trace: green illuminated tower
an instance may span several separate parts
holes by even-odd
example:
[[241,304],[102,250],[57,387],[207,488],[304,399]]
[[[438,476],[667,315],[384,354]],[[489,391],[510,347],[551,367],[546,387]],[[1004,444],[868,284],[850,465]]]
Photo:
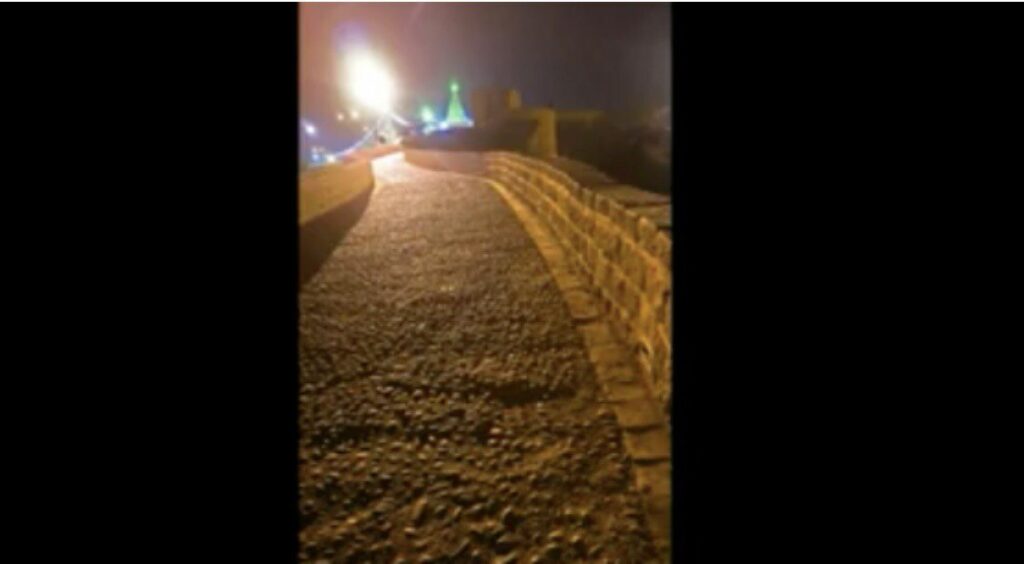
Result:
[[472,125],[465,113],[461,102],[459,98],[459,86],[457,82],[453,80],[450,84],[450,89],[451,95],[448,106],[446,121],[449,126],[463,127]]

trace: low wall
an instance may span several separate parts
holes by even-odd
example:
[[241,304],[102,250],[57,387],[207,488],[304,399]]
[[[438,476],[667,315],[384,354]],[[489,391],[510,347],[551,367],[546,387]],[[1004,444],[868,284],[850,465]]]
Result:
[[380,145],[370,148],[357,150],[343,157],[341,163],[348,163],[360,160],[371,160],[397,152],[401,150],[401,146],[397,144],[390,144],[388,145]]
[[652,396],[669,412],[671,402],[671,239],[668,227],[669,207],[666,197],[619,185],[592,189],[582,186],[569,175],[542,161],[507,152],[465,153],[418,150],[405,150],[406,161],[426,168],[487,176],[513,192],[536,212],[566,251],[573,269],[585,276],[597,291],[604,312],[622,338],[630,347]]
[[299,237],[300,241],[299,256],[299,284],[304,284],[317,272],[349,229],[355,224],[368,205],[375,181],[370,160],[362,160],[350,163],[329,165],[299,174]]
[[559,240],[577,271],[585,274],[599,293],[604,311],[630,346],[650,390],[668,414],[671,402],[671,238],[666,228],[669,205],[655,195],[624,186],[598,191],[583,187],[566,174],[541,161],[510,153],[488,153],[485,157],[488,176],[512,190],[540,215]]
[[484,156],[487,153],[459,151],[437,151],[417,149],[405,149],[404,154],[407,162],[427,169],[460,173],[465,174],[483,175],[487,174],[487,162]]

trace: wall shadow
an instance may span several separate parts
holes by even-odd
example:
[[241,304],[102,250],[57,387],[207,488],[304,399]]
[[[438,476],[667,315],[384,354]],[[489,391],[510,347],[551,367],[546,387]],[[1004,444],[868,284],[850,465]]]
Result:
[[368,206],[375,186],[371,186],[357,196],[333,209],[314,218],[299,226],[299,281],[300,289],[316,274],[348,232],[360,219]]

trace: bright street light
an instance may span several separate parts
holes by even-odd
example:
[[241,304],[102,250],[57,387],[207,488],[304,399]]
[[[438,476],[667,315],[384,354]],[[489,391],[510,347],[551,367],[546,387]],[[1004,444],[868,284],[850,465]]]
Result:
[[347,61],[347,73],[346,77],[349,90],[356,100],[369,107],[382,113],[389,113],[396,94],[396,90],[394,81],[385,67],[369,53],[358,53],[349,57]]

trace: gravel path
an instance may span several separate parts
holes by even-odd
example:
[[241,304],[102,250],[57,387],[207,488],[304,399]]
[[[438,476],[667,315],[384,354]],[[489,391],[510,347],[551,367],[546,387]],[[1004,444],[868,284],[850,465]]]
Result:
[[363,217],[300,295],[300,414],[301,560],[313,562],[647,562],[657,560],[613,415],[596,405],[594,374],[565,305],[536,248],[503,201],[481,179],[415,168],[397,155],[376,160],[377,187]]

